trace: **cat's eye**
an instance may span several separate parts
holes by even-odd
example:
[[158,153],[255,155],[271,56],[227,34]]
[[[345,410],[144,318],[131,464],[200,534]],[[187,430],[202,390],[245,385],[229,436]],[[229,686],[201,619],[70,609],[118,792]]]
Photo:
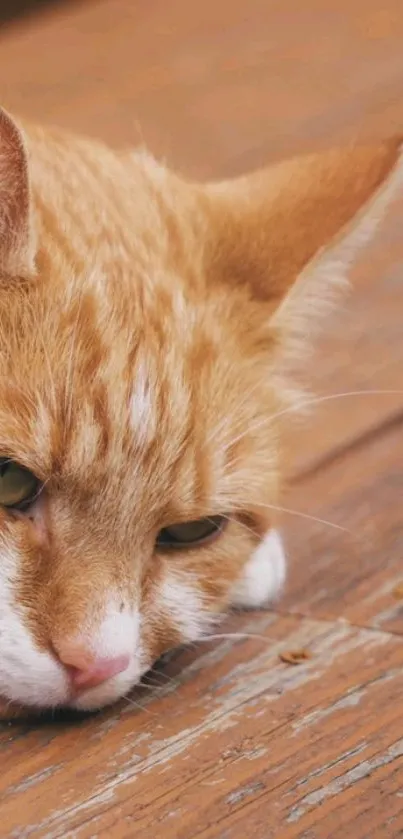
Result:
[[227,520],[225,516],[213,516],[174,525],[164,528],[158,535],[156,543],[158,547],[168,547],[177,549],[197,546],[209,542],[220,535],[225,525]]
[[15,462],[7,458],[0,458],[0,506],[8,508],[23,509],[31,503],[37,495],[40,485],[36,477],[27,469]]

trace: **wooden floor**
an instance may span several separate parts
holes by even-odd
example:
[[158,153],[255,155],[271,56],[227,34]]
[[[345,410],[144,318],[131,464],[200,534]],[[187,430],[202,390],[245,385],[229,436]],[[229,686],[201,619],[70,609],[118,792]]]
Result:
[[[302,514],[284,514],[284,532],[290,556],[288,592],[275,612],[233,617],[224,631],[254,636],[217,640],[175,656],[154,679],[161,687],[138,693],[106,713],[84,721],[0,728],[0,835],[6,837],[123,837],[177,839],[381,839],[403,835],[403,195],[354,271],[353,291],[345,310],[322,340],[311,379],[321,395],[376,390],[377,395],[351,395],[322,401],[315,416],[291,440],[290,489],[285,506]],[[114,143],[146,141],[154,151],[193,175],[229,175],[296,151],[321,148],[336,142],[403,131],[403,0],[205,0],[197,4],[184,0],[89,0],[70,3],[4,29],[0,35],[1,99],[10,108],[39,119],[100,135]],[[307,649],[310,657],[296,667],[280,657],[296,649]]]

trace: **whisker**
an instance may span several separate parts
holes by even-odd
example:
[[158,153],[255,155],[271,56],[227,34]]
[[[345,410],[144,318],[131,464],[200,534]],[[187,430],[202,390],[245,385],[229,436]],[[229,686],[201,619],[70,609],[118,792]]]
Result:
[[[306,398],[295,403],[268,417],[263,417],[246,428],[238,436],[231,439],[225,447],[226,450],[248,435],[252,434],[257,431],[262,427],[269,424],[282,416],[296,412],[301,408],[338,400],[339,399],[353,398],[365,396],[399,395],[403,395],[403,390],[397,389],[363,389],[361,390],[349,391],[326,394],[322,396]],[[336,523],[301,511],[287,508],[282,506],[266,504],[258,504],[258,506],[289,515],[292,515],[324,525],[328,526],[334,529],[351,535],[351,530]],[[221,506],[219,500],[217,505]]]
[[199,643],[207,643],[212,640],[255,640],[259,640],[271,642],[274,642],[279,639],[272,638],[269,636],[251,633],[241,633],[222,633],[212,634],[203,638],[199,639],[195,642],[196,646]]
[[160,689],[165,687],[167,685],[161,684],[147,684],[142,681],[138,683],[137,687],[143,689],[156,692]]
[[351,530],[331,521],[305,513],[304,512],[280,506],[268,504],[258,503],[255,507],[263,507],[274,511],[296,516],[305,519],[313,521],[320,524],[326,525],[339,531],[351,534]]
[[150,710],[142,704],[126,696],[124,699],[127,704],[134,707],[135,708],[145,712],[149,714],[154,715]]
[[258,431],[263,427],[269,424],[277,415],[275,414],[268,417],[264,416],[259,418],[259,420],[251,424],[236,436],[230,439],[223,447],[223,451],[226,452],[233,447],[239,442],[249,435]]
[[[225,425],[227,424],[227,417],[224,417],[218,425],[214,429],[212,434],[208,436],[205,442],[204,447],[205,449],[209,444],[214,442],[221,431],[225,429]],[[260,382],[256,382],[246,393],[241,401],[237,405],[237,412],[239,413],[244,406],[255,392],[257,390],[261,388]]]
[[245,524],[245,523],[241,521],[236,517],[235,516],[223,515],[222,518],[229,522],[234,522],[242,527],[247,531],[249,532],[255,537],[257,536],[256,532],[250,527]]
[[[334,522],[297,510],[277,505],[260,502],[254,502],[254,508],[263,508],[286,514],[295,516],[328,526],[334,529],[351,535],[352,531]],[[229,521],[235,521],[249,531],[255,536],[256,534],[254,531],[238,519],[235,514],[233,516],[223,515],[224,518]],[[220,503],[218,499],[215,503],[219,506]]]
[[301,408],[307,407],[322,403],[346,398],[373,395],[373,396],[388,395],[403,395],[403,390],[396,390],[370,389],[368,390],[361,390],[342,392],[330,394],[326,394],[318,397],[311,397],[300,401],[274,414],[267,418],[269,420],[274,420],[288,413],[292,413],[299,410]]
[[42,494],[43,491],[50,480],[50,478],[48,478],[38,485],[38,489],[37,490],[30,501],[30,503],[32,503],[38,499]]
[[[154,668],[150,668],[150,670],[145,674],[148,678],[148,674],[153,674],[153,676],[159,676],[164,679],[168,682],[175,682],[175,679],[170,676],[162,671],[157,670]],[[164,685],[164,682],[160,683]]]
[[[235,437],[230,439],[227,444],[223,447],[225,452],[247,436],[257,432],[261,428],[269,425],[283,416],[296,413],[303,408],[317,405],[323,403],[347,398],[365,396],[398,395],[403,395],[403,390],[393,390],[369,389],[336,393],[315,397],[311,397],[296,402],[271,415],[260,417],[258,421],[252,423]],[[209,439],[213,440],[214,436]]]

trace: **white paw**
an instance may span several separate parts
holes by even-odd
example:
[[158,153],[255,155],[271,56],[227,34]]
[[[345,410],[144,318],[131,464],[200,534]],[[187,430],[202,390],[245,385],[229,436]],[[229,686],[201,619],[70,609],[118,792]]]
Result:
[[271,530],[266,535],[243,569],[240,577],[233,586],[230,597],[231,605],[243,608],[256,608],[266,605],[276,599],[282,590],[286,574],[286,562],[282,540],[277,531]]

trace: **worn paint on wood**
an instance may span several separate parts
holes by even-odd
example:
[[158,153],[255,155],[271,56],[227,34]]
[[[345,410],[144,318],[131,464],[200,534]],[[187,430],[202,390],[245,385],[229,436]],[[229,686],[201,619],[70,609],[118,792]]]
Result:
[[[322,402],[307,423],[290,434],[290,489],[283,505],[297,512],[284,514],[284,531],[290,554],[290,578],[287,593],[276,612],[232,617],[223,631],[233,635],[177,653],[151,676],[147,687],[97,717],[27,726],[0,725],[0,836],[89,839],[93,837],[188,839],[329,839],[389,839],[403,835],[403,606],[395,592],[403,585],[402,452],[403,287],[402,196],[353,270],[353,291],[343,311],[324,334],[308,375]],[[229,175],[296,151],[318,148],[360,135],[368,138],[403,129],[403,16],[400,1],[342,0],[273,3],[239,0],[203,3],[98,0],[61,5],[58,9],[0,32],[0,70],[2,97],[8,107],[34,117],[100,135],[115,143],[149,142],[153,149],[194,175]],[[282,654],[304,648],[310,656],[296,667],[283,662]],[[366,390],[377,393],[334,398],[334,394]]]

